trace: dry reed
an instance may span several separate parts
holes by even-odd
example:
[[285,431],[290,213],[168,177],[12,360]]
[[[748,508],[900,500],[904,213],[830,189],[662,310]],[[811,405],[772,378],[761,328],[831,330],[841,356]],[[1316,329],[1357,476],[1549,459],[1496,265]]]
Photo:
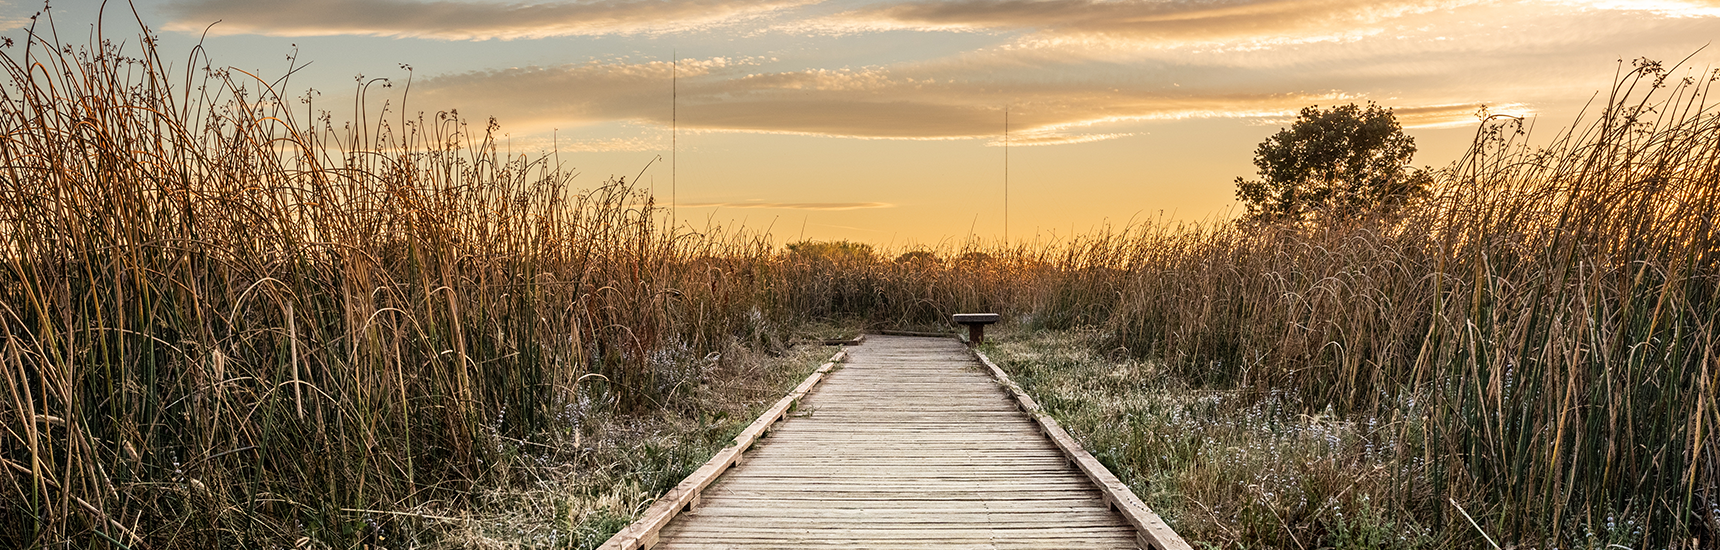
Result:
[[1720,116],[1705,103],[1712,78],[1669,81],[1659,64],[1641,62],[1588,125],[1532,150],[1493,120],[1465,159],[1439,174],[1434,198],[1399,217],[1315,228],[1161,224],[1098,232],[1055,245],[961,245],[881,257],[868,247],[808,246],[779,253],[762,234],[665,230],[651,201],[620,180],[581,192],[551,159],[499,152],[494,121],[476,130],[455,113],[417,114],[375,100],[367,82],[354,94],[359,118],[339,127],[287,84],[215,66],[198,49],[185,61],[190,73],[170,75],[147,30],[131,51],[99,34],[78,48],[44,26],[0,55],[9,79],[0,90],[0,210],[5,268],[0,273],[4,437],[0,437],[0,545],[20,547],[101,540],[132,547],[262,546],[307,539],[344,548],[371,535],[348,510],[402,510],[430,501],[463,502],[503,458],[492,434],[526,442],[556,429],[565,404],[595,402],[625,413],[673,407],[688,362],[737,342],[765,349],[780,345],[786,327],[814,319],[857,318],[882,326],[938,326],[953,311],[999,311],[1032,328],[1101,327],[1110,346],[1161,359],[1173,373],[1199,385],[1292,393],[1310,410],[1389,418],[1398,438],[1418,440],[1426,475],[1408,476],[1380,505],[1441,529],[1468,524],[1446,501],[1458,503],[1494,538],[1529,546],[1579,546],[1599,532],[1630,524],[1629,543],[1654,547],[1711,544],[1720,524],[1716,438],[1716,212],[1720,210]]

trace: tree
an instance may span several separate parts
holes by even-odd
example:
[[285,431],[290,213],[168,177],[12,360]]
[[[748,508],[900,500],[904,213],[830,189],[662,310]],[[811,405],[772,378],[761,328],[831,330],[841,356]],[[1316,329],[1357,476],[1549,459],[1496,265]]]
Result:
[[814,263],[869,263],[875,260],[871,245],[847,241],[809,241],[786,244],[789,257],[799,261]]
[[942,261],[935,253],[927,250],[915,250],[899,255],[895,260],[896,263],[910,265],[916,267],[928,267],[941,265]]
[[1281,130],[1260,144],[1254,158],[1261,180],[1236,179],[1236,196],[1248,207],[1247,221],[1274,223],[1344,220],[1371,213],[1390,214],[1426,195],[1432,177],[1424,170],[1411,169],[1408,164],[1416,150],[1413,139],[1404,133],[1391,110],[1381,108],[1370,102],[1365,109],[1352,104],[1321,110],[1317,105],[1304,108],[1290,128]]

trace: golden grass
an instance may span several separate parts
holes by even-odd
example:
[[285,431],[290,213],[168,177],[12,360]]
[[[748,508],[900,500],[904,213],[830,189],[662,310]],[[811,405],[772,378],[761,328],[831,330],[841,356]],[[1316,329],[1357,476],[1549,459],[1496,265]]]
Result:
[[369,111],[340,127],[285,93],[289,84],[213,67],[196,51],[189,74],[169,74],[150,37],[124,48],[101,37],[75,48],[47,29],[0,52],[9,79],[0,90],[0,319],[1,435],[0,545],[255,546],[307,543],[345,548],[374,536],[361,513],[471,507],[482,491],[517,486],[518,446],[547,445],[586,414],[645,416],[682,407],[708,353],[779,349],[804,322],[839,318],[892,327],[938,326],[954,311],[997,311],[1030,328],[1097,327],[1099,347],[1150,359],[1192,387],[1287,397],[1300,414],[1383,419],[1392,438],[1421,441],[1389,459],[1424,469],[1372,497],[1373,509],[1451,534],[1468,525],[1455,501],[1493,538],[1529,547],[1570,547],[1601,539],[1657,548],[1713,543],[1716,517],[1716,227],[1720,118],[1704,103],[1710,80],[1668,81],[1659,64],[1641,63],[1591,122],[1539,149],[1523,148],[1507,126],[1485,124],[1472,154],[1437,176],[1435,197],[1400,217],[1318,227],[1143,225],[1043,246],[957,246],[899,254],[828,245],[777,251],[762,234],[663,229],[656,206],[621,180],[580,191],[551,156],[518,157],[498,151],[494,122],[473,129],[455,113],[411,114],[403,105]]

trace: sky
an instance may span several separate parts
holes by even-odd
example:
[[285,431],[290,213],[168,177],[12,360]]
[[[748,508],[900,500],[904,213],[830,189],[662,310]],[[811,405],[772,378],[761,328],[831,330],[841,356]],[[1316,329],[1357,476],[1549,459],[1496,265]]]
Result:
[[[1374,102],[1393,109],[1419,147],[1416,166],[1444,167],[1460,156],[1474,135],[1478,110],[1529,117],[1538,136],[1550,138],[1637,58],[1685,63],[1677,74],[1700,75],[1719,64],[1720,0],[962,0],[947,2],[900,0],[135,0],[136,15],[160,34],[164,57],[182,59],[200,39],[213,62],[272,79],[287,73],[290,55],[304,68],[290,78],[291,96],[310,95],[340,118],[348,114],[361,82],[387,77],[409,113],[457,110],[470,120],[498,119],[507,147],[516,153],[554,152],[584,187],[624,176],[673,208],[680,225],[697,230],[713,223],[770,232],[778,242],[845,239],[896,248],[979,240],[1054,241],[1094,230],[1163,221],[1209,222],[1237,216],[1233,179],[1254,176],[1253,149],[1306,106]],[[86,32],[98,19],[99,0],[59,0],[51,11],[62,36]],[[0,35],[17,37],[44,4],[30,0],[0,0]],[[105,11],[107,34],[137,29],[128,4],[112,0]]]

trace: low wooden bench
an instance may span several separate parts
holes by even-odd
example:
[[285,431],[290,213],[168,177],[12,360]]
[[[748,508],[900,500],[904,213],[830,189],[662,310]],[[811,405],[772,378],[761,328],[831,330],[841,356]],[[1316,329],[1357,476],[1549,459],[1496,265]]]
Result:
[[984,326],[998,322],[1001,318],[1000,314],[994,313],[959,313],[951,315],[953,322],[967,326],[969,331],[968,345],[977,346],[983,343],[984,335]]

